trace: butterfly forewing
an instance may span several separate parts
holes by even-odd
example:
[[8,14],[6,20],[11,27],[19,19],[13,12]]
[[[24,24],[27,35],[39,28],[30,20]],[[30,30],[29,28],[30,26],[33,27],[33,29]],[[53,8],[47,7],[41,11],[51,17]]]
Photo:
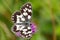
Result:
[[32,7],[30,3],[25,3],[27,4],[23,5],[22,9],[21,7],[21,12],[24,16],[26,21],[30,21],[32,14]]

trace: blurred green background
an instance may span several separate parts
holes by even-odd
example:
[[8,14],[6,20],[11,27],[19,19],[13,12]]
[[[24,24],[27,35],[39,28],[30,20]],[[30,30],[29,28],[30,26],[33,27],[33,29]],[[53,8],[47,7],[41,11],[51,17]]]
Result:
[[12,15],[14,11],[19,10],[20,10],[21,6],[29,1],[30,2],[31,2],[33,10],[32,9],[33,13],[32,20],[34,21],[37,26],[37,31],[33,36],[31,39],[32,40],[60,40],[60,0],[0,0],[0,40],[23,40],[21,38],[17,37],[11,32],[11,28],[13,24],[11,20],[11,15]]

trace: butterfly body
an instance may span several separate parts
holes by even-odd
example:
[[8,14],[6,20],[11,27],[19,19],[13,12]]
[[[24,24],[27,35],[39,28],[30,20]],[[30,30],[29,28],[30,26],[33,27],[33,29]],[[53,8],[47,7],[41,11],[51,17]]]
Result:
[[30,3],[26,3],[26,4],[22,6],[21,10],[16,12],[12,15],[12,20],[14,23],[13,29],[12,29],[14,33],[16,32],[20,32],[21,36],[21,37],[26,38],[31,38],[32,36],[32,35],[31,23],[32,11],[32,7]]

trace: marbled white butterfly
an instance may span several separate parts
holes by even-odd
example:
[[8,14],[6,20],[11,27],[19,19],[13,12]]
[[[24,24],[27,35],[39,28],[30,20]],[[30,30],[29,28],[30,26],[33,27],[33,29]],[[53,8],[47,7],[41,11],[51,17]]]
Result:
[[19,32],[21,37],[26,38],[31,38],[32,36],[32,34],[31,23],[32,11],[32,7],[30,3],[25,3],[27,4],[23,5],[21,9],[19,10],[21,11],[16,11],[12,16],[12,20],[14,23],[14,27],[13,25],[12,30],[14,33]]

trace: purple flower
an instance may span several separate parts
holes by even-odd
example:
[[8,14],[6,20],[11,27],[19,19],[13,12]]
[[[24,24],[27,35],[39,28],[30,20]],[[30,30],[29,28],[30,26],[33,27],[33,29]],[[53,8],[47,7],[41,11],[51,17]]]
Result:
[[19,37],[21,36],[20,32],[16,32],[15,35]]
[[36,31],[36,26],[33,22],[31,25],[32,33],[35,33]]

